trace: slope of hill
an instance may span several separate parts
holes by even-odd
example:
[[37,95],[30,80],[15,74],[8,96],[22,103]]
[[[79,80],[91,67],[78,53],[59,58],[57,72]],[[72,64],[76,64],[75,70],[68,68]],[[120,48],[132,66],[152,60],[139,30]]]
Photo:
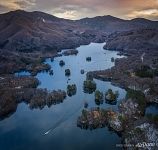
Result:
[[158,47],[158,30],[156,29],[140,29],[138,30],[126,31],[118,33],[114,33],[110,35],[109,36],[107,40],[107,44],[103,47],[106,49],[116,50],[120,50],[126,52],[137,53],[141,51],[146,52],[152,52],[152,53],[157,51]]
[[63,48],[69,48],[76,47],[82,44],[87,44],[91,42],[103,42],[107,37],[107,35],[116,32],[128,31],[132,30],[145,29],[154,29],[158,27],[158,22],[154,21],[147,20],[142,18],[138,18],[131,20],[123,20],[115,17],[109,16],[100,16],[92,18],[86,18],[79,20],[74,21],[66,19],[58,18],[49,14],[44,13],[35,11],[36,12],[28,12],[20,10],[16,10],[18,11],[14,11],[4,14],[0,14],[0,48],[3,49],[21,51],[26,52],[30,52],[34,50],[59,50]]
[[125,20],[121,19],[111,16],[107,15],[109,16],[99,16],[92,18],[85,18],[77,21],[82,24],[86,26],[95,28],[97,30],[101,30],[106,32],[110,34],[110,33],[117,32],[133,30],[138,29],[142,29],[151,28],[153,29],[158,28],[158,23],[157,21],[153,21],[142,18],[137,18],[130,20]]
[[22,51],[43,50],[48,50],[65,48],[69,48],[79,46],[82,42],[82,44],[86,44],[90,42],[91,41],[95,41],[100,33],[95,31],[91,32],[92,29],[85,27],[74,22],[74,21],[58,18],[51,15],[40,12],[27,12],[19,10],[18,11],[8,12],[10,13],[0,15],[0,21],[1,19],[0,26],[0,48],[5,49]]

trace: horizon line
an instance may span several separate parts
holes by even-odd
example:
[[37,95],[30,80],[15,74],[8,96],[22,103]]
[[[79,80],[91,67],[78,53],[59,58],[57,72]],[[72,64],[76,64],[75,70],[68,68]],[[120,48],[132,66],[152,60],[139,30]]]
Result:
[[157,22],[158,20],[154,20],[143,17],[139,17],[131,18],[128,19],[127,17],[127,19],[123,18],[120,17],[120,18],[109,14],[105,15],[100,15],[96,16],[98,15],[91,17],[86,17],[86,16],[82,18],[76,19],[72,19],[61,17],[51,14],[52,13],[36,10],[30,11],[22,9],[18,9],[14,10],[11,10],[6,12],[0,13],[0,15],[4,15],[12,12],[24,11],[22,12],[30,13],[37,12],[47,14],[53,16],[57,18],[68,20],[75,21],[85,19],[92,19],[98,17],[109,17],[107,16],[122,20],[127,21],[138,19],[144,19],[150,21]]

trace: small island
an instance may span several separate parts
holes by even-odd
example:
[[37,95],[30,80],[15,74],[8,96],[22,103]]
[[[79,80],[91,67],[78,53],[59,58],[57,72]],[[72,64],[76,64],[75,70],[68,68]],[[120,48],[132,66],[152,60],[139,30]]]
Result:
[[54,57],[52,57],[50,59],[52,63],[54,61]]
[[111,103],[116,102],[117,99],[119,94],[118,91],[114,92],[113,93],[112,89],[108,89],[108,90],[105,94],[105,98],[106,102],[107,102]]
[[70,76],[71,74],[70,69],[65,69],[65,76]]
[[96,90],[95,93],[95,102],[98,106],[99,105],[103,103],[103,93],[98,90]]
[[92,108],[89,110],[84,109],[83,108],[82,113],[80,117],[78,117],[77,122],[77,126],[83,129],[88,129],[92,130],[98,128],[102,128],[106,126],[107,126],[118,132],[121,132],[123,129],[123,121],[122,121],[120,116],[122,115],[112,110],[101,109],[98,107],[94,107],[96,108]]
[[85,93],[89,93],[89,94],[94,92],[96,89],[96,85],[95,81],[91,80],[85,80],[83,84],[84,91]]
[[62,60],[60,60],[59,64],[61,67],[65,65],[65,62]]
[[115,60],[113,56],[111,59],[111,62],[115,62]]
[[91,61],[91,57],[86,57],[86,61],[89,62]]
[[53,69],[52,71],[51,69],[49,72],[49,75],[53,75],[54,73]]
[[81,71],[81,74],[83,74],[85,73],[84,69],[81,69],[80,73]]
[[71,97],[72,96],[76,94],[77,89],[76,84],[71,84],[73,85],[67,85],[67,95]]

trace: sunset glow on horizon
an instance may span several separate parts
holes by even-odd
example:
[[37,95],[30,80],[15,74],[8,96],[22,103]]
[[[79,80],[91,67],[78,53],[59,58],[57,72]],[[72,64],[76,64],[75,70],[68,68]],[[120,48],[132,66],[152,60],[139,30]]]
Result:
[[121,18],[126,19],[130,19],[134,18],[141,17],[153,20],[158,20],[158,0],[106,0],[83,0],[85,1],[79,0],[28,0],[1,0],[0,3],[0,13],[4,13],[10,11],[20,9],[28,11],[42,11],[48,13],[49,13],[58,17],[70,19],[78,19],[86,17],[90,17],[108,15],[112,15]]

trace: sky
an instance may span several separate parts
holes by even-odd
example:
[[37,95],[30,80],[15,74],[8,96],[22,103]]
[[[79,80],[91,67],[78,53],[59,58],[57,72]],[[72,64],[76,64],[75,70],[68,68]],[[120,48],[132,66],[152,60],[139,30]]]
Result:
[[101,16],[106,15],[110,15],[121,18],[126,19],[140,18],[145,18],[153,20],[158,20],[158,0],[0,0],[0,13],[4,13],[6,12],[20,9],[28,11],[42,11],[56,16],[61,18],[74,19],[72,20],[88,17]]

